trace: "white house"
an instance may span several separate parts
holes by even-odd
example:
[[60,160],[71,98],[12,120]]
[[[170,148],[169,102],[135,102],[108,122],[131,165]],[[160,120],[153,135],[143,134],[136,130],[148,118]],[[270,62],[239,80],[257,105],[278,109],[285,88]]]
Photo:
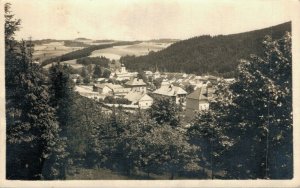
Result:
[[153,103],[153,99],[150,96],[143,92],[136,92],[132,91],[130,92],[125,96],[123,97],[125,98],[130,101],[131,101],[133,105],[137,105],[142,109],[146,109],[150,107]]
[[178,104],[185,104],[185,103],[187,92],[180,87],[172,85],[173,84],[169,84],[166,82],[162,82],[161,87],[152,93],[158,96],[166,97],[171,98]]
[[99,92],[100,94],[109,95],[113,95],[121,97],[126,95],[130,90],[128,88],[124,88],[123,86],[116,84],[109,83],[106,83],[102,84],[94,84],[93,89],[94,92]]
[[104,84],[94,84],[93,87],[93,91],[95,92],[99,92],[101,94],[112,94],[112,90],[113,92],[112,88],[110,88],[106,83]]
[[143,79],[136,78],[132,78],[127,82],[125,83],[125,87],[130,89],[130,91],[142,92],[146,93],[147,92],[146,90],[146,86],[147,86],[145,82],[144,83]]

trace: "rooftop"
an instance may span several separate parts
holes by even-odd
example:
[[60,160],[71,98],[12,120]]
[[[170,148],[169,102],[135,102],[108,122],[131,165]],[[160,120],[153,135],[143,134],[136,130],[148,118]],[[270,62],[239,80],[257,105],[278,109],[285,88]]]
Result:
[[125,96],[123,97],[134,103],[138,102],[139,100],[145,96],[149,97],[147,98],[152,98],[145,93],[143,92],[131,92],[129,93]]
[[212,94],[213,92],[213,91],[212,87],[208,87],[204,86],[202,87],[201,87],[197,89],[193,92],[187,96],[187,99],[205,100],[211,99],[210,98],[208,95],[208,94]]
[[125,83],[126,85],[131,86],[146,86],[145,81],[144,83],[143,79],[134,78]]
[[173,84],[168,84],[170,85],[163,85],[158,89],[153,92],[153,93],[167,96],[174,96],[182,94],[187,94],[187,92],[180,87],[172,85]]

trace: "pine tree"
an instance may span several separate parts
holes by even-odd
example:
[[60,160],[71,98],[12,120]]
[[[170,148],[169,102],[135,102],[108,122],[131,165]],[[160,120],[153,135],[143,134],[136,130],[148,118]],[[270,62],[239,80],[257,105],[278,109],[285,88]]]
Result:
[[43,171],[45,161],[50,158],[64,158],[66,154],[64,148],[64,142],[59,136],[60,129],[57,122],[55,114],[55,109],[49,105],[49,92],[46,83],[46,78],[40,66],[32,63],[32,56],[33,50],[31,40],[27,45],[24,40],[20,43],[14,39],[14,34],[19,28],[20,24],[20,20],[16,20],[10,10],[10,4],[5,4],[5,45],[6,58],[5,60],[6,68],[6,126],[7,136],[6,175],[8,179],[23,179],[30,180],[43,178],[45,174],[52,174],[50,179],[59,178],[58,173],[52,173],[60,167],[51,164],[51,170]]
[[55,109],[56,107],[57,114],[57,118],[59,122],[62,129],[62,135],[65,136],[67,135],[67,130],[68,124],[71,120],[72,116],[70,115],[72,110],[72,107],[74,99],[74,84],[70,77],[69,70],[68,66],[59,64],[58,62],[58,64],[51,66],[49,72],[50,87],[51,97],[51,104]]
[[94,69],[93,76],[93,78],[100,78],[102,75],[101,69],[99,65],[96,65]]

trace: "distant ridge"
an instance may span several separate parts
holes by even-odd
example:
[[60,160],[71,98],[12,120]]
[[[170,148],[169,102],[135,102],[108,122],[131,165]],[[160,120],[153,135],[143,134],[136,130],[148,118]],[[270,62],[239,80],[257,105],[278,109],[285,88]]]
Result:
[[263,29],[246,32],[237,34],[212,36],[207,35],[195,37],[177,42],[168,47],[167,48],[157,52],[150,52],[149,55],[141,56],[137,57],[133,56],[126,56],[121,58],[121,62],[125,64],[129,69],[134,71],[145,70],[155,70],[156,66],[160,71],[177,72],[182,72],[200,74],[206,74],[206,73],[218,75],[222,75],[226,77],[230,77],[234,75],[237,66],[240,59],[247,58],[252,54],[263,55],[263,48],[262,41],[266,35],[270,35],[274,40],[282,37],[286,31],[291,31],[291,22],[287,22],[285,23]]
[[146,41],[148,42],[152,42],[167,43],[171,43],[180,41],[180,39],[172,39],[166,38],[162,38],[160,39],[154,39]]
[[74,39],[75,40],[91,40],[93,39],[83,38],[85,37],[82,37]]

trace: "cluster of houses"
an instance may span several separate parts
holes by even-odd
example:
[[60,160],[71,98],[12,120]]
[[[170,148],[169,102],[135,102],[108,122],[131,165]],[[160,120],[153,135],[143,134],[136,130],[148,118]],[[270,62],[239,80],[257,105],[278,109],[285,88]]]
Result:
[[[89,94],[78,91],[84,96],[95,99],[104,98],[107,96],[112,96],[116,98],[124,98],[132,103],[126,107],[135,108],[146,109],[150,108],[154,101],[154,98],[163,97],[172,99],[178,104],[182,105],[185,110],[186,119],[191,119],[197,111],[209,109],[209,102],[212,100],[214,91],[212,86],[218,82],[219,78],[212,76],[202,76],[190,75],[182,73],[162,73],[158,72],[144,71],[146,78],[152,82],[158,79],[162,80],[160,85],[161,86],[153,90],[150,89],[143,79],[139,78],[137,72],[128,72],[123,64],[119,69],[113,70],[109,78],[121,81],[127,81],[122,84],[115,84],[106,82],[102,83],[93,83],[92,90]],[[190,85],[195,90],[189,93],[184,89]],[[228,80],[229,82],[233,80]]]
[[131,79],[124,84],[124,86],[117,84],[108,83],[98,84],[94,84],[93,87],[93,91],[103,95],[110,96],[118,97],[120,98],[124,98],[128,100],[133,104],[131,105],[136,105],[136,108],[146,109],[150,107],[151,106],[153,102],[153,98],[152,98],[147,94],[146,83],[141,79],[132,77]]

